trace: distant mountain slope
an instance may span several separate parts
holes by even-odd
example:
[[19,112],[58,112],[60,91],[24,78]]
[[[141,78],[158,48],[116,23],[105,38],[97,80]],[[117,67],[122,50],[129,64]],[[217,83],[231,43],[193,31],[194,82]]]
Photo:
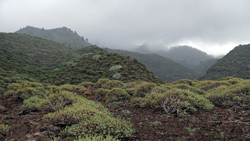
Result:
[[246,44],[248,45],[240,45],[236,47],[225,56],[221,59],[216,62],[218,63],[216,63],[208,69],[206,75],[200,78],[203,80],[210,79],[218,79],[223,77],[230,76],[244,78],[250,78],[250,44]]
[[15,32],[18,33],[23,33],[38,37],[47,39],[55,41],[61,43],[66,46],[73,49],[78,49],[84,47],[82,46],[87,46],[91,45],[91,44],[87,42],[84,38],[84,37],[79,36],[76,32],[71,30],[71,29],[65,27],[52,29],[48,30],[38,28],[29,26],[26,27],[21,29]]
[[155,53],[163,56],[175,61],[176,62],[180,63],[185,66],[189,68],[190,68],[189,65],[197,65],[202,61],[208,60],[209,59],[213,59],[214,57],[202,51],[192,47],[188,46],[176,46],[164,49],[163,48],[161,49],[153,50],[154,47],[146,44],[141,44],[143,45],[139,46],[135,49],[136,52],[145,53]]
[[148,82],[165,83],[163,79],[158,78],[153,72],[148,70],[144,64],[140,63],[137,59],[121,56],[115,53],[107,53],[107,51],[96,46],[90,46],[84,47],[75,51],[53,41],[32,36],[26,34],[12,33],[0,33],[0,67],[2,72],[16,72],[15,78],[6,77],[5,74],[1,78],[6,80],[0,82],[0,87],[3,88],[11,81],[15,82],[23,79],[21,78],[15,79],[20,74],[34,79],[41,82],[47,82],[52,84],[61,85],[66,83],[69,84],[78,84],[84,81],[96,82],[99,78],[106,78],[119,80],[126,82],[141,80],[148,81]]
[[64,56],[69,53],[70,53],[74,51],[60,44],[53,41],[40,38],[28,35],[15,33],[0,33],[0,65],[2,69],[9,71],[16,71],[17,73],[26,74],[34,76],[39,76],[42,71],[42,69],[47,69],[52,68],[56,65],[62,62],[63,60],[59,58]]
[[138,60],[146,65],[148,69],[152,70],[158,77],[162,78],[168,82],[172,82],[181,79],[196,79],[200,76],[197,73],[175,62],[167,58],[161,56],[157,54],[142,54],[134,52],[126,51],[122,50],[108,49],[106,48],[105,50],[109,52],[114,52],[124,56],[129,56],[133,58],[137,58]]
[[213,58],[215,59],[210,59],[203,61],[200,62],[200,64],[194,66],[192,69],[193,70],[202,75],[205,75],[207,70],[209,69],[207,68],[209,68],[217,62],[218,59],[219,61],[219,58]]

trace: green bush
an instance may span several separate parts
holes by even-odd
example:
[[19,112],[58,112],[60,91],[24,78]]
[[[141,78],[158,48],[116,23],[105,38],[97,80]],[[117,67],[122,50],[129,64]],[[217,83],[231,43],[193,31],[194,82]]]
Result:
[[130,99],[130,95],[123,89],[119,88],[114,88],[112,89],[106,94],[105,99],[106,102],[114,102],[121,101],[125,101]]
[[135,95],[135,88],[128,88],[124,89],[127,93],[131,96]]
[[86,136],[103,135],[104,137],[110,135],[114,137],[120,137],[131,136],[134,132],[131,125],[127,122],[123,120],[116,118],[112,117],[110,113],[109,114],[109,110],[99,103],[97,104],[93,101],[83,98],[77,102],[58,111],[43,116],[43,120],[50,123],[57,124],[61,123],[59,124],[65,123],[63,124],[67,125],[65,129],[60,132],[60,135],[65,136],[81,136],[85,137]]
[[122,88],[124,85],[124,83],[120,81],[116,80],[111,80],[102,85],[103,88],[107,89],[118,88]]
[[34,110],[43,110],[41,109],[45,107],[42,106],[44,106],[48,103],[48,99],[41,98],[38,96],[34,96],[28,99],[26,99],[23,101],[23,105],[22,106],[29,109]]
[[101,55],[97,54],[99,55],[95,55],[91,58],[94,60],[98,60],[101,59],[102,55]]
[[175,84],[177,85],[173,85],[172,88],[176,88],[186,90],[190,90],[192,92],[203,95],[206,93],[204,91],[199,89],[186,84]]
[[120,65],[116,65],[109,68],[110,73],[111,72],[114,72],[119,70],[123,67]]
[[95,91],[95,96],[99,97],[99,98],[106,95],[109,91],[108,89],[100,88]]
[[56,111],[64,108],[65,106],[70,105],[79,101],[83,99],[82,96],[77,95],[74,93],[66,91],[61,91],[55,94],[50,94],[48,98],[49,100],[49,102],[47,102],[46,109],[47,110],[52,111]]
[[117,79],[117,80],[121,78],[121,74],[119,73],[115,73],[112,77],[113,79]]
[[76,85],[65,84],[60,86],[60,90],[66,91],[64,90],[68,91],[77,90],[82,91],[86,89],[84,86],[82,86],[78,85],[80,86]]
[[83,82],[77,85],[80,86],[85,86],[83,87],[88,88],[89,86],[92,87],[94,86],[94,83],[92,82]]
[[110,82],[110,80],[106,78],[102,79],[99,79],[94,85],[95,88],[102,88],[103,84]]
[[237,85],[229,87],[223,87],[221,86],[216,89],[213,91],[211,91],[204,96],[211,101],[215,106],[222,107],[231,107],[236,106],[240,107],[244,109],[249,109],[250,105],[250,87],[249,82],[245,83],[238,83]]
[[155,86],[155,85],[156,84],[152,83],[145,82],[136,87],[135,93],[134,97],[144,97],[146,93],[150,93],[151,91]]
[[196,87],[202,90],[207,91],[214,88],[218,87],[222,85],[227,85],[228,86],[231,84],[225,81],[212,81],[206,80],[208,81],[204,81],[198,82],[200,83],[196,85]]
[[186,79],[180,79],[182,80],[178,80],[174,82],[173,81],[173,85],[180,84],[186,84],[190,86],[195,86],[195,84],[192,80]]
[[191,111],[193,112],[199,110],[197,109],[204,110],[209,110],[213,108],[214,106],[209,100],[205,98],[201,95],[193,93],[188,90],[183,90],[174,88],[162,93],[147,93],[144,98],[140,97],[136,97],[132,98],[130,102],[133,104],[141,105],[139,106],[142,107],[161,108],[169,115],[173,113],[177,113],[179,116],[184,114],[182,112]]

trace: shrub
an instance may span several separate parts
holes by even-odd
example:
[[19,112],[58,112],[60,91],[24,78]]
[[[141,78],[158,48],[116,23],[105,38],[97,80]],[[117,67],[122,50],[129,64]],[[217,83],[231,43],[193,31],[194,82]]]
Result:
[[227,82],[223,81],[204,81],[200,82],[197,86],[197,88],[198,88],[202,90],[207,91],[214,88],[218,87],[222,85],[229,85],[227,86],[231,85]]
[[223,86],[216,88],[217,92],[215,94],[214,91],[210,91],[212,92],[206,94],[205,97],[211,101],[215,106],[222,107],[228,107],[237,106],[244,109],[249,109],[250,105],[250,87],[249,82],[247,83],[241,83],[235,86],[229,87],[221,87]]
[[174,82],[173,81],[173,85],[180,84],[186,84],[190,86],[194,86],[195,85],[193,81],[188,79],[180,79],[182,80],[178,80]]
[[170,88],[170,87],[166,85],[161,85],[163,86],[157,86],[153,88],[152,87],[151,93],[163,93],[167,92]]
[[135,95],[135,88],[128,88],[124,89],[127,93],[131,96]]
[[40,97],[44,97],[44,95],[46,92],[46,90],[44,89],[42,84],[34,82],[24,81],[20,84],[16,83],[14,83],[10,84],[7,88],[7,91],[3,94],[6,96],[11,95],[19,97],[23,99],[24,100],[36,95]]
[[108,102],[114,102],[121,101],[125,101],[130,99],[130,95],[124,90],[120,88],[114,88],[108,92],[105,97],[105,101]]
[[175,88],[163,93],[156,93],[146,94],[145,98],[140,97],[136,97],[132,99],[131,98],[131,103],[135,104],[140,105],[140,107],[162,108],[163,108],[167,115],[169,115],[173,113],[177,113],[177,114],[182,116],[183,112],[190,111],[197,111],[197,109],[205,110],[209,110],[213,108],[214,106],[210,101],[202,96],[189,91],[190,90],[185,90],[175,89]]
[[88,88],[90,85],[90,87],[94,86],[94,83],[92,82],[83,82],[78,85],[79,86],[85,86],[83,87]]
[[194,87],[192,87],[186,84],[178,84],[173,86],[172,87],[172,88],[176,88],[186,90],[190,90],[190,91],[198,94],[202,94],[202,95],[206,93],[202,90],[198,89]]
[[60,132],[60,135],[65,136],[88,136],[101,135],[106,136],[110,135],[117,138],[118,137],[131,136],[134,132],[131,125],[125,121],[117,118],[112,117],[107,108],[100,104],[97,104],[93,101],[88,100],[84,98],[76,103],[74,103],[70,106],[66,106],[65,108],[55,112],[43,116],[43,120],[44,120],[50,123],[57,124],[63,124],[67,125],[65,129]]
[[144,97],[146,93],[149,93],[153,88],[154,86],[155,88],[155,84],[153,83],[143,82],[145,83],[143,83],[136,87],[135,94],[134,96],[137,97]]
[[117,80],[121,78],[121,74],[119,73],[115,73],[112,77],[113,79],[117,79]]
[[41,98],[38,96],[34,96],[28,99],[25,99],[22,106],[29,109],[34,110],[41,110],[45,104],[46,105],[48,102],[48,100],[43,98]]
[[81,96],[77,95],[74,93],[66,91],[61,91],[58,93],[49,95],[48,100],[49,98],[49,100],[46,105],[46,110],[52,111],[56,111],[64,108],[65,106],[70,105],[79,101],[83,99]]
[[60,86],[60,90],[66,91],[64,90],[68,91],[77,90],[82,91],[86,89],[84,86],[82,86],[78,85],[80,86],[76,85],[65,84]]
[[35,96],[44,97],[44,96],[46,92],[46,90],[42,87],[35,87],[37,88],[29,87],[25,87],[21,89],[18,89],[16,92],[17,96],[23,99],[23,100],[26,99],[31,98],[29,97]]
[[11,83],[13,84],[9,84],[7,88],[8,90],[12,90],[15,91],[19,88],[21,88],[21,84],[17,83]]
[[27,87],[42,87],[44,86],[40,83],[34,82],[24,81],[23,81],[22,80],[21,85],[22,88]]
[[106,78],[104,79],[99,79],[94,85],[95,88],[102,88],[103,84],[108,83],[106,82],[110,82],[110,80]]
[[123,67],[120,65],[116,65],[109,68],[110,73],[111,72],[114,72],[119,70]]
[[99,98],[107,94],[109,91],[108,89],[100,88],[95,91],[95,96],[99,97]]
[[116,80],[111,80],[102,85],[103,88],[108,89],[116,88],[120,88],[124,86],[124,83],[120,81]]
[[101,55],[97,54],[99,55],[95,55],[91,58],[94,60],[98,60],[103,56]]

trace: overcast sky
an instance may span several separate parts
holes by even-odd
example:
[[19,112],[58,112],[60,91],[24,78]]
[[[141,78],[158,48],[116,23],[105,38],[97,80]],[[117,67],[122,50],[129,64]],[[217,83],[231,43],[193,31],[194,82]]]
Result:
[[40,28],[51,29],[65,26],[76,32],[81,36],[88,38],[90,43],[104,47],[130,49],[135,45],[146,43],[152,46],[159,47],[168,47],[178,45],[189,45],[211,54],[225,54],[239,44],[246,44],[250,43],[250,0],[0,0],[0,32],[14,32],[28,25]]

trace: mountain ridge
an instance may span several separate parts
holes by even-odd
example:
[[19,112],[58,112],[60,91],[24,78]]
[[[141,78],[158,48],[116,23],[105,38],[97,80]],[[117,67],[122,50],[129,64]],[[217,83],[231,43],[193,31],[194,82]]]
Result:
[[206,74],[200,78],[202,80],[211,79],[213,80],[228,76],[244,78],[249,79],[250,73],[250,63],[249,65],[250,59],[250,44],[245,44],[247,45],[241,45],[237,46],[222,58],[218,60],[215,64],[208,69]]
[[76,49],[80,49],[82,47],[92,45],[87,41],[88,39],[86,38],[85,40],[83,36],[79,36],[76,31],[73,31],[69,28],[65,27],[50,29],[47,30],[43,28],[39,28],[30,26],[25,26],[27,27],[22,28],[15,32],[16,33],[23,33],[38,37],[47,39],[56,41],[70,48]]

